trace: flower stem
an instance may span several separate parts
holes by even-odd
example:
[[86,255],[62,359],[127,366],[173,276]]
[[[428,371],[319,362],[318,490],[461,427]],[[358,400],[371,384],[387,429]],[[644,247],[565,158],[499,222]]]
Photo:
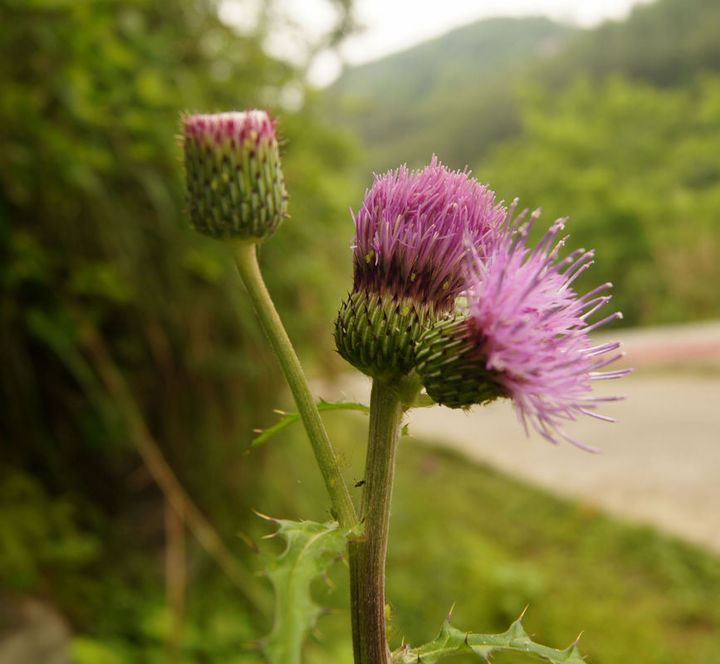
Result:
[[[362,536],[349,544],[351,584],[351,604],[354,658],[355,664],[388,664],[390,655],[386,639],[384,586],[385,582],[385,564],[389,531],[390,511],[396,454],[405,404],[411,401],[417,390],[410,386],[405,378],[384,380],[376,378],[373,382],[371,396],[369,434],[361,517],[364,528]],[[408,386],[414,394],[408,395]]]
[[352,529],[357,523],[357,518],[347,486],[340,472],[336,456],[310,390],[299,360],[275,307],[262,277],[257,260],[256,244],[251,242],[234,242],[233,247],[235,261],[240,275],[248,291],[256,312],[278,358],[292,393],[309,438],[331,500],[335,515],[341,526]]

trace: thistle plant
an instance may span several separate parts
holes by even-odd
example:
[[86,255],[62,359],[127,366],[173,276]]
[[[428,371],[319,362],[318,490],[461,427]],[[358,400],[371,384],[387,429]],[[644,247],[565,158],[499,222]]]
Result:
[[334,514],[342,526],[353,528],[357,520],[348,489],[339,469],[336,456],[310,391],[304,372],[263,280],[257,259],[257,245],[272,235],[287,213],[287,198],[274,122],[265,111],[252,110],[243,112],[185,115],[182,119],[188,206],[191,224],[198,232],[229,241],[239,273],[288,382],[312,445],[316,460],[333,503]]
[[[529,424],[552,443],[563,439],[582,446],[563,429],[564,423],[583,415],[610,420],[595,410],[603,399],[591,395],[594,380],[620,377],[628,371],[602,371],[620,356],[617,343],[594,345],[589,334],[597,327],[620,316],[615,313],[593,324],[588,319],[610,300],[607,283],[581,296],[572,288],[577,277],[592,264],[592,251],[578,250],[561,259],[563,220],[556,221],[534,249],[528,246],[528,233],[539,213],[514,215],[516,202],[508,209],[496,202],[494,193],[465,172],[450,171],[434,157],[428,166],[416,172],[403,167],[376,178],[354,219],[352,288],[340,308],[335,324],[335,341],[341,357],[373,379],[363,495],[357,513],[300,364],[264,284],[257,262],[256,247],[275,232],[286,214],[287,200],[273,121],[264,111],[184,116],[183,123],[190,219],[198,231],[230,242],[240,274],[290,386],[330,497],[335,521],[324,523],[277,521],[279,535],[287,540],[287,550],[266,565],[278,599],[274,629],[263,642],[265,658],[272,664],[300,663],[302,642],[318,611],[310,596],[310,583],[345,550],[350,569],[352,639],[355,664],[430,663],[463,651],[485,659],[500,650],[523,651],[555,664],[582,662],[575,643],[561,651],[537,644],[523,630],[520,618],[503,634],[466,633],[452,627],[449,616],[435,640],[418,647],[404,645],[392,653],[387,643],[385,620],[385,566],[396,451],[406,410],[429,401],[463,409],[499,398],[511,398],[527,432]],[[320,403],[324,410],[343,405]]]

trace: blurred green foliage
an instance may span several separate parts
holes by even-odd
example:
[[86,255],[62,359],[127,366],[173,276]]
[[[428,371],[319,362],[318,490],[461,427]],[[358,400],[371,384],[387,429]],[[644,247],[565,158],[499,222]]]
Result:
[[[356,154],[353,140],[323,127],[309,99],[300,111],[285,110],[281,101],[303,88],[302,71],[265,55],[262,30],[240,35],[219,20],[214,0],[148,0],[85,2],[66,0],[10,0],[0,5],[0,89],[0,367],[0,454],[2,458],[0,588],[40,593],[60,605],[76,630],[92,632],[130,633],[148,607],[128,590],[144,593],[147,601],[164,607],[161,551],[164,546],[163,497],[137,456],[123,415],[97,371],[93,348],[107,348],[138,404],[149,429],[182,482],[235,552],[245,550],[233,536],[250,513],[263,473],[263,454],[242,458],[256,428],[272,419],[271,408],[285,405],[283,385],[224,246],[188,231],[184,211],[184,183],[177,136],[180,112],[268,107],[277,116],[293,215],[262,256],[278,306],[303,353],[315,366],[332,365],[330,320],[349,280],[348,182],[341,175]],[[338,0],[338,31],[349,25],[350,2]],[[200,554],[195,576],[218,575],[211,562]],[[240,602],[237,611],[246,625],[261,619]],[[340,33],[321,37],[334,42]]]
[[67,568],[78,567],[97,558],[99,543],[91,533],[80,531],[76,525],[75,504],[66,497],[50,498],[36,479],[13,469],[6,469],[0,477],[0,549],[3,553],[0,559],[0,578],[11,579],[16,588],[34,590],[42,581],[42,575],[48,572],[61,573]]
[[720,299],[717,291],[720,275],[720,77],[707,74],[680,89],[660,89],[616,76],[598,83],[584,77],[559,94],[537,89],[528,93],[523,115],[524,131],[516,138],[498,145],[474,170],[477,177],[491,182],[497,193],[508,201],[519,195],[521,207],[544,208],[538,227],[544,230],[556,218],[571,214],[567,227],[573,247],[583,246],[597,249],[597,262],[581,280],[580,290],[608,281],[614,282],[614,304],[631,324],[674,322],[720,315]]
[[573,80],[579,71],[586,72],[593,77],[602,78],[610,74],[622,74],[633,79],[646,81],[661,87],[685,85],[699,71],[720,71],[720,5],[714,0],[657,0],[635,6],[629,18],[623,21],[610,21],[591,31],[577,34],[557,56],[538,66],[536,76],[545,83],[554,86],[561,86]]

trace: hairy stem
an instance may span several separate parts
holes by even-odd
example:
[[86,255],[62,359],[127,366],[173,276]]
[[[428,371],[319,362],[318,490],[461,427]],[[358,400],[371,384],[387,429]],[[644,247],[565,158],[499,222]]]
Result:
[[357,524],[357,519],[352,501],[346,484],[340,472],[336,456],[310,390],[300,362],[278,314],[262,277],[257,260],[256,244],[248,242],[237,242],[233,244],[235,261],[240,275],[247,289],[256,312],[278,358],[296,403],[299,412],[308,435],[334,509],[335,515],[341,526],[351,528]]
[[394,379],[384,380],[376,378],[373,382],[371,397],[369,435],[361,516],[364,528],[362,536],[349,544],[351,583],[351,604],[354,656],[355,664],[387,664],[390,654],[386,639],[384,586],[385,582],[385,564],[389,531],[390,511],[396,454],[405,404],[408,400],[404,396],[405,379]]

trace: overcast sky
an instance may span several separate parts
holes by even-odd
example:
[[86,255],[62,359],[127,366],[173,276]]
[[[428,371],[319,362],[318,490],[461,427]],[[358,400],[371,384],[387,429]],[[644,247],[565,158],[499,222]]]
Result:
[[[489,16],[510,16],[545,15],[558,20],[584,26],[592,26],[605,20],[621,18],[627,15],[633,5],[645,3],[651,0],[355,0],[356,16],[366,29],[346,41],[341,48],[342,59],[349,64],[359,64],[405,49],[457,27]],[[293,18],[306,34],[319,34],[332,22],[333,14],[328,0],[280,0],[284,12]],[[225,19],[241,27],[252,25],[257,0],[224,0],[221,11]],[[291,57],[302,50],[301,41],[287,30],[278,29],[269,36],[268,45],[270,51],[283,57]],[[341,63],[337,56],[327,53],[317,58],[311,71],[311,79],[318,84],[329,83],[339,72]]]

